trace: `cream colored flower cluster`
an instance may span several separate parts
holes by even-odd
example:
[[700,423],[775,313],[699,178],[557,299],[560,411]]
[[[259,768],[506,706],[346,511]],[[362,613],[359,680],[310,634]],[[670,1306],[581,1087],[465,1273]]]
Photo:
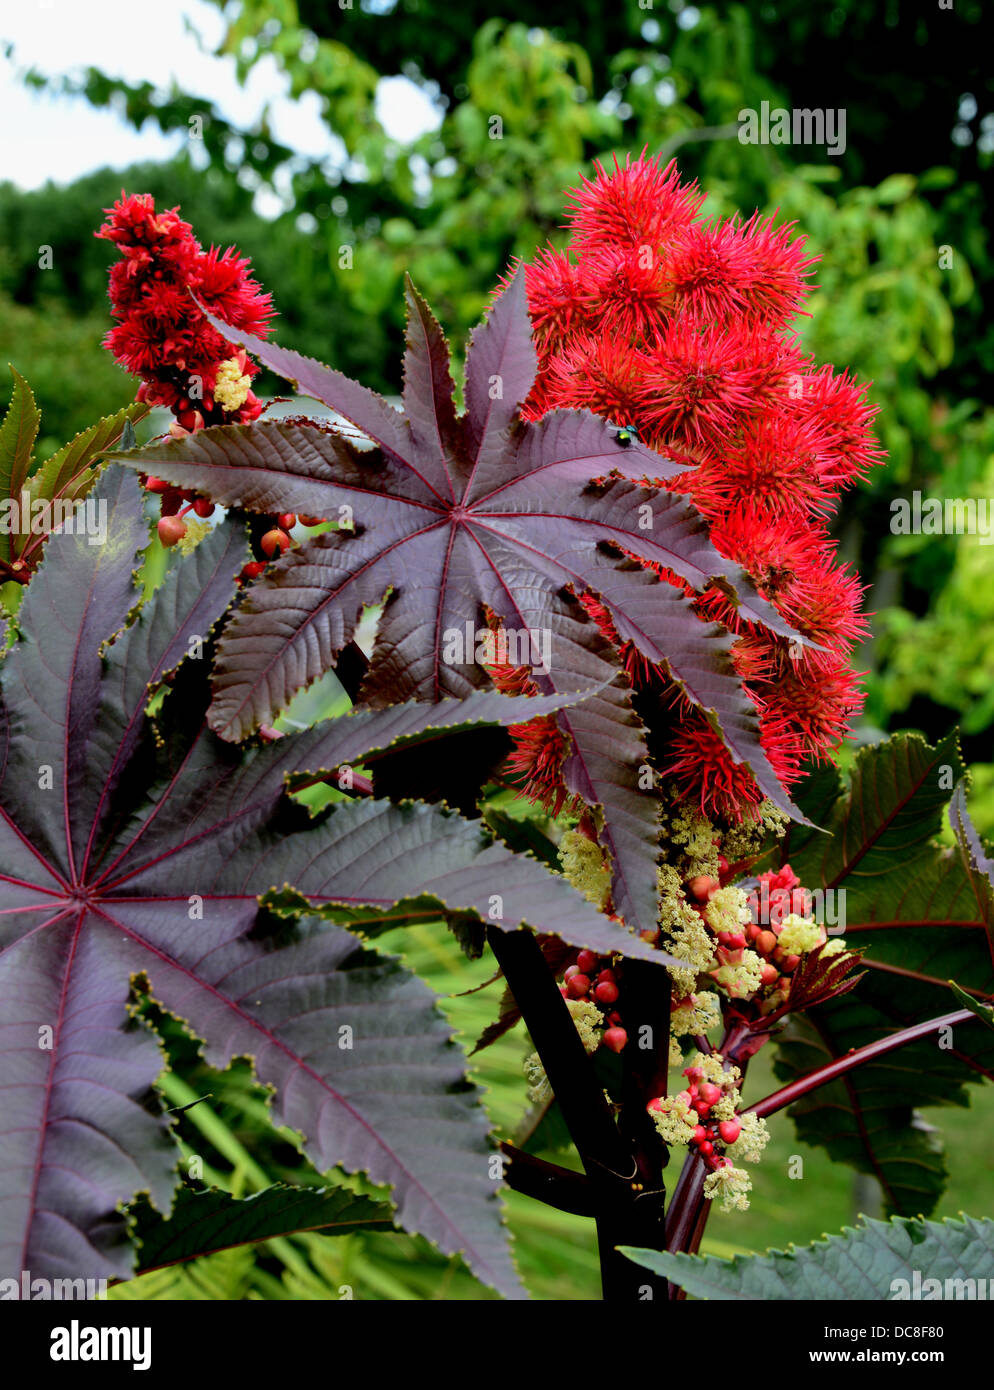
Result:
[[672,1096],[655,1097],[646,1107],[662,1140],[669,1146],[684,1146],[699,1157],[708,1170],[703,1193],[710,1200],[721,1199],[725,1210],[747,1210],[751,1179],[738,1163],[759,1161],[769,1139],[765,1121],[749,1111],[739,1113],[741,1074],[737,1067],[727,1064],[718,1052],[706,1054],[694,1051],[683,1073],[689,1081],[686,1089]]

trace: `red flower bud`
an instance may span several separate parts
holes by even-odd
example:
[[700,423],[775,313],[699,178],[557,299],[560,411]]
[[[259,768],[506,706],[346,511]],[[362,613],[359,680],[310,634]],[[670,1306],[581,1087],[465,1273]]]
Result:
[[734,1143],[738,1138],[741,1132],[741,1122],[736,1118],[729,1120],[725,1120],[720,1123],[718,1128],[722,1140],[725,1144],[730,1145]]
[[183,520],[175,516],[161,517],[157,524],[157,533],[162,544],[166,547],[171,547],[180,541],[187,533],[187,525]]

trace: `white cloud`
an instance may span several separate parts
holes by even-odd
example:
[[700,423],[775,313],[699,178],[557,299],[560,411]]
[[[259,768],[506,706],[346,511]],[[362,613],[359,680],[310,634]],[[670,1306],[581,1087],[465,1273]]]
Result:
[[[63,183],[102,167],[121,168],[134,161],[167,159],[181,147],[183,135],[163,136],[151,121],[137,132],[114,111],[95,110],[84,99],[58,98],[24,88],[17,71],[34,66],[46,75],[62,75],[92,64],[112,76],[168,87],[174,81],[185,93],[211,101],[233,123],[250,125],[268,104],[273,137],[308,158],[341,160],[341,145],[321,122],[319,97],[313,92],[291,101],[287,81],[270,57],[255,64],[245,87],[237,81],[234,58],[218,58],[210,51],[222,38],[224,24],[219,9],[203,0],[182,0],[168,4],[152,0],[37,0],[19,6],[5,5],[0,27],[0,45],[13,44],[12,60],[0,60],[0,177],[30,189],[50,179]],[[386,78],[380,85],[375,108],[390,137],[404,143],[437,126],[440,117],[427,97],[404,78]]]

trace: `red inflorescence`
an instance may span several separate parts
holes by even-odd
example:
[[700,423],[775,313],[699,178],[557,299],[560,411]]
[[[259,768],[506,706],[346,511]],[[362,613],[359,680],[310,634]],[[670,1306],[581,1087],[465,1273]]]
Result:
[[177,209],[156,213],[152,196],[123,194],[96,235],[115,243],[122,257],[110,270],[110,295],[117,324],[106,334],[105,345],[127,371],[142,378],[141,399],[168,408],[187,432],[206,423],[243,422],[257,418],[263,407],[247,387],[242,402],[229,407],[215,397],[219,368],[235,359],[242,377],[253,378],[260,370],[214,330],[195,303],[193,295],[225,321],[256,336],[267,336],[273,312],[271,299],[248,274],[249,260],[239,257],[234,248],[203,250]]
[[[723,592],[715,587],[696,600],[701,617],[725,622],[740,638],[732,657],[758,712],[763,746],[783,784],[796,784],[805,760],[823,758],[840,743],[863,699],[849,653],[865,632],[861,583],[837,559],[825,524],[841,492],[882,460],[864,387],[805,354],[789,326],[803,309],[812,263],[790,225],[774,228],[772,219],[701,220],[697,186],[681,184],[675,167],[644,156],[584,180],[571,194],[569,250],[542,252],[525,270],[539,360],[539,376],[523,413],[532,420],[555,408],[587,408],[637,430],[643,443],[689,469],[663,486],[688,494],[710,523],[716,549],[741,565],[789,622],[822,649],[801,648],[740,620]],[[747,770],[735,764],[708,722],[685,701],[675,699],[669,744],[659,770],[707,814],[737,820],[750,817],[762,797]],[[532,729],[514,759],[530,793],[554,803],[552,768],[561,765],[562,749],[548,750]],[[626,649],[622,651],[635,686],[659,682],[661,676]]]
[[[117,323],[108,333],[103,343],[127,371],[142,378],[137,399],[169,409],[174,418],[169,431],[179,438],[211,425],[251,422],[264,408],[249,386],[260,369],[210,324],[196,301],[232,326],[256,337],[267,337],[274,312],[269,294],[249,275],[249,260],[238,255],[234,247],[204,251],[176,209],[157,213],[151,194],[127,195],[124,191],[96,235],[114,243],[122,257],[110,270],[109,293]],[[210,500],[156,478],[147,478],[146,489],[160,498],[159,538],[167,548],[183,541],[188,529],[184,519],[190,512],[204,520],[214,512]],[[275,528],[262,537],[261,548],[267,559],[282,552],[291,542],[284,529]],[[266,565],[259,559],[245,566],[242,579],[256,579]]]

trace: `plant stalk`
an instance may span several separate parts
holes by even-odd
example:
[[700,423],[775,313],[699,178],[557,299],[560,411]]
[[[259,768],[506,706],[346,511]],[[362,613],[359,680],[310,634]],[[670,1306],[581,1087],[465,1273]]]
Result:
[[851,1051],[831,1063],[816,1069],[746,1109],[761,1117],[768,1116],[788,1106],[811,1091],[864,1064],[947,1027],[973,1020],[976,1015],[964,1008],[903,1029],[885,1038]]
[[507,933],[491,927],[488,932],[489,943],[524,1019],[590,1183],[593,1211],[597,1226],[604,1300],[655,1298],[655,1280],[616,1252],[615,1245],[655,1242],[655,1227],[662,1219],[661,1201],[639,1182],[639,1167],[632,1145],[617,1126],[571,1016],[535,936],[528,929]]

